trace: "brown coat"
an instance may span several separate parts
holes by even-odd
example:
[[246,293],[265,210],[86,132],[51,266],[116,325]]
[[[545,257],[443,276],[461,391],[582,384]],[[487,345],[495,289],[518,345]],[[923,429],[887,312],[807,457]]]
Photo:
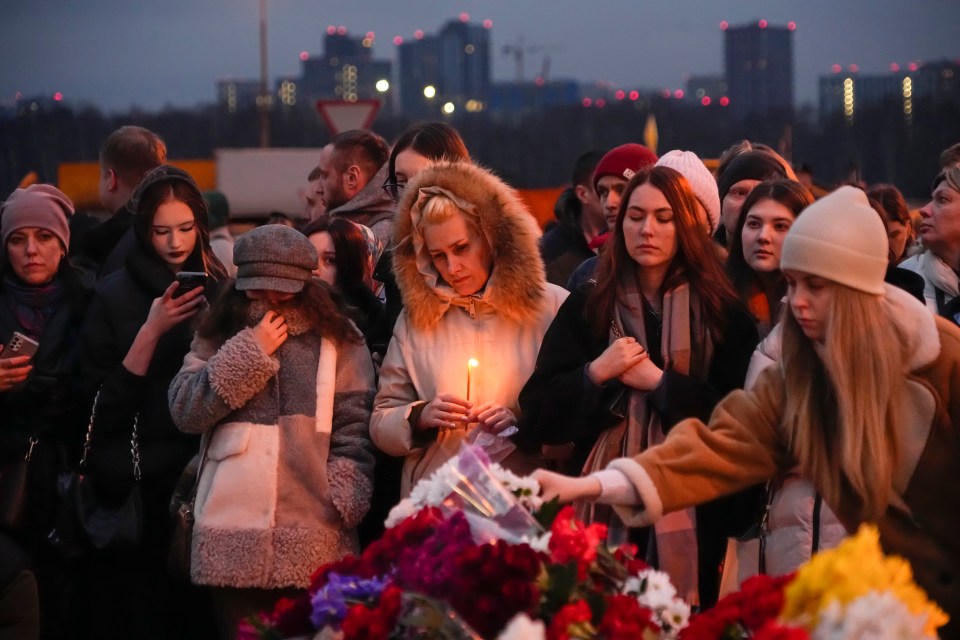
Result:
[[[903,508],[891,506],[878,524],[885,552],[903,556],[911,562],[917,582],[956,620],[960,620],[960,516],[955,504],[960,492],[960,372],[960,329],[944,320],[927,315],[912,325],[914,363],[918,354],[933,354],[907,374],[903,429],[900,438],[900,460],[893,479],[893,487]],[[664,444],[632,458],[615,460],[610,466],[626,474],[640,495],[642,506],[617,509],[633,525],[649,524],[663,514],[743,489],[791,468],[797,463],[779,427],[787,391],[781,369],[772,366],[762,373],[753,390],[732,392],[714,411],[709,426],[697,420],[688,420],[675,426]],[[854,514],[852,496],[830,505],[850,532],[860,524]],[[943,638],[957,637],[951,624],[943,632]]]

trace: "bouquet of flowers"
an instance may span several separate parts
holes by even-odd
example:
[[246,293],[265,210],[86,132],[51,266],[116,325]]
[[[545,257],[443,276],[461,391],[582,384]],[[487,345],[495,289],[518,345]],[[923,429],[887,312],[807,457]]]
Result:
[[910,565],[900,557],[885,557],[880,546],[878,530],[870,525],[863,525],[855,536],[847,539],[834,549],[818,553],[795,574],[777,578],[757,576],[746,581],[741,591],[724,598],[712,609],[694,617],[680,635],[682,640],[736,640],[750,638],[757,640],[844,640],[937,638],[936,630],[948,621],[946,614],[913,582]]
[[241,637],[277,640],[297,637],[323,639],[447,638],[451,639],[554,640],[641,638],[645,640],[675,639],[690,615],[689,607],[677,597],[668,577],[636,559],[634,547],[605,548],[606,526],[595,524],[586,526],[574,518],[572,508],[538,503],[539,486],[532,480],[519,478],[489,461],[478,447],[464,447],[459,455],[417,486],[409,498],[396,507],[388,519],[388,530],[359,557],[349,557],[318,568],[306,593],[299,598],[281,600],[269,614],[263,614],[241,626]]

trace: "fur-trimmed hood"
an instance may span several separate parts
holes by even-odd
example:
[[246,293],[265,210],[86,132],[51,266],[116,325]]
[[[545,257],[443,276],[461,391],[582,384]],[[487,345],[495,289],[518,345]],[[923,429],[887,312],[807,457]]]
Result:
[[[427,168],[410,181],[398,206],[395,217],[393,265],[411,326],[427,330],[437,323],[451,305],[474,306],[492,311],[518,324],[537,322],[546,301],[546,278],[538,247],[540,230],[535,219],[514,190],[488,170],[466,162],[442,162]],[[443,282],[422,245],[422,238],[414,227],[411,211],[418,198],[420,188],[439,187],[476,207],[482,231],[493,255],[493,268],[485,290],[467,300],[458,297],[452,288]]]

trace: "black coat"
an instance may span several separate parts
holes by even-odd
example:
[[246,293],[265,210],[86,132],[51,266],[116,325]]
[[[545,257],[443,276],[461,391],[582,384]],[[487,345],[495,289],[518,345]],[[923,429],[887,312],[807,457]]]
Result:
[[[65,286],[65,295],[57,310],[48,318],[40,336],[33,336],[40,344],[31,362],[34,368],[25,382],[14,389],[0,393],[0,464],[22,459],[30,447],[30,437],[37,438],[28,470],[27,511],[28,517],[26,528],[34,534],[44,535],[51,524],[56,502],[56,476],[80,449],[79,426],[83,420],[84,408],[77,389],[71,382],[71,355],[79,333],[85,300],[93,279],[63,260],[58,276]],[[15,318],[8,293],[0,282],[0,341],[6,345],[14,331],[27,333]]]
[[[146,375],[136,376],[123,366],[122,362],[146,320],[152,303],[174,280],[174,272],[135,242],[127,256],[126,267],[105,277],[97,283],[87,312],[78,347],[79,378],[88,412],[99,389],[89,466],[90,474],[99,488],[115,489],[120,495],[129,487],[133,477],[130,441],[135,415],[138,421],[141,468],[144,479],[163,478],[165,484],[176,476],[198,449],[198,436],[184,434],[175,427],[169,411],[167,392],[171,380],[180,369],[192,339],[192,322],[178,324],[160,338]],[[211,283],[206,294],[212,300]]]
[[[608,347],[608,336],[596,337],[587,324],[586,308],[591,286],[573,292],[562,305],[543,340],[534,372],[520,393],[521,417],[516,441],[524,448],[535,451],[542,445],[575,444],[574,455],[570,467],[574,473],[581,469],[600,433],[621,421],[614,411],[614,405],[625,386],[616,379],[598,387],[588,379],[584,368]],[[647,395],[653,409],[659,413],[662,426],[666,430],[685,418],[695,417],[706,421],[715,406],[728,392],[742,387],[752,354],[758,341],[755,325],[745,309],[735,306],[728,309],[723,339],[716,344],[706,381],[666,369],[661,384]],[[719,585],[719,565],[722,560],[727,536],[740,534],[748,527],[762,498],[761,487],[711,502],[697,508],[697,532],[699,551],[701,604],[705,606],[715,602]]]

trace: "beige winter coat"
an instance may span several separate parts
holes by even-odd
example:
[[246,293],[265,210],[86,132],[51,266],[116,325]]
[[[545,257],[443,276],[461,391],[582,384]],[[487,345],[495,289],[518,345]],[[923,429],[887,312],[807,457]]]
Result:
[[[394,267],[405,304],[380,372],[380,379],[369,431],[375,444],[389,455],[405,456],[401,492],[406,497],[414,485],[455,454],[474,426],[453,430],[416,431],[409,422],[411,411],[444,392],[466,397],[468,360],[475,359],[480,363],[471,373],[470,401],[478,405],[492,400],[508,408],[519,417],[518,394],[533,370],[542,338],[568,292],[547,282],[538,249],[539,229],[534,219],[513,190],[489,172],[469,163],[440,163],[422,172],[408,186],[395,214]],[[425,252],[416,253],[410,211],[421,187],[440,186],[477,207],[482,229],[493,252],[494,266],[486,288],[468,304],[440,279]],[[505,463],[521,471],[530,471],[534,461],[514,454]]]

